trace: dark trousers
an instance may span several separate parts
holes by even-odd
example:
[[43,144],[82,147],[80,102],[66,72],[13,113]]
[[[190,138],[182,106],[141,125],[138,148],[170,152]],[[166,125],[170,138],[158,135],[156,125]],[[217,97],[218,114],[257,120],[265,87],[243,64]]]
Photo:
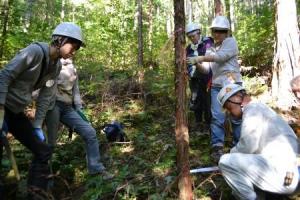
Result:
[[16,114],[9,110],[10,109],[5,108],[5,114],[4,119],[6,123],[8,128],[8,132],[10,132],[17,140],[31,151],[33,155],[32,163],[29,169],[28,178],[28,186],[39,190],[47,190],[47,180],[49,173],[49,169],[48,162],[52,154],[53,148],[46,143],[39,140],[37,136],[34,135],[33,131],[34,129],[30,120],[26,117],[24,113],[20,113]]
[[[195,118],[196,122],[203,122],[203,121],[208,125],[210,124],[211,116],[210,90],[209,90],[207,85],[207,81],[200,79],[196,78],[192,78],[190,81],[190,89],[193,94],[193,92],[197,93],[196,101],[196,105],[194,110]],[[203,119],[204,116],[204,121]]]

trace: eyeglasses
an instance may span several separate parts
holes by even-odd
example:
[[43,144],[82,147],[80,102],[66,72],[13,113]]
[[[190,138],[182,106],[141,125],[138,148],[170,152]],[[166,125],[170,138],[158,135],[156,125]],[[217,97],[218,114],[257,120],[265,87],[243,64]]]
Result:
[[219,29],[215,30],[217,29],[212,29],[212,33],[218,33],[223,34],[221,33],[225,34],[223,33],[228,33],[228,30],[217,30]]

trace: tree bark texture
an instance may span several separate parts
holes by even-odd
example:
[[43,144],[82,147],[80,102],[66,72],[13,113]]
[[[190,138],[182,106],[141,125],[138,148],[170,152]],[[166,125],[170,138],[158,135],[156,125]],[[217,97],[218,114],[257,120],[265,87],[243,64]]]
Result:
[[24,29],[26,32],[29,27],[30,27],[32,15],[33,15],[33,5],[35,2],[35,0],[28,0],[26,1],[27,7],[27,8],[24,15]]
[[143,19],[142,15],[143,17],[142,10],[142,0],[138,0],[138,66],[141,67],[143,66],[143,24],[142,17]]
[[224,8],[222,3],[221,0],[214,0],[215,8],[215,16],[224,15]]
[[299,33],[299,29],[297,21],[296,5],[294,0],[284,1],[286,0],[276,0],[276,27],[277,35],[276,52],[274,56],[273,65],[272,88],[272,96],[274,97],[278,107],[283,109],[287,109],[294,104],[294,98],[292,94],[289,90],[290,87],[289,82],[294,76],[299,75],[299,58],[300,54]]
[[190,200],[193,198],[191,178],[189,172],[189,138],[187,125],[186,104],[186,86],[187,82],[185,58],[185,45],[186,45],[184,32],[185,28],[185,19],[184,4],[184,0],[174,0],[174,10],[175,16],[174,20],[175,24],[175,39],[174,43],[175,47],[175,81],[176,103],[176,121],[175,130],[177,150],[177,167],[179,174],[178,184],[179,194],[179,199],[184,200]]
[[153,0],[150,0],[149,3],[148,18],[149,29],[148,34],[148,48],[151,56],[152,58],[152,54],[153,40],[152,42],[153,38],[153,15],[154,9]]
[[7,27],[9,18],[9,14],[10,6],[12,2],[12,0],[4,0],[3,4],[3,8],[1,12],[1,16],[3,17],[2,26],[1,38],[0,45],[0,60],[1,60],[3,56],[3,52],[5,48],[5,42],[7,34]]

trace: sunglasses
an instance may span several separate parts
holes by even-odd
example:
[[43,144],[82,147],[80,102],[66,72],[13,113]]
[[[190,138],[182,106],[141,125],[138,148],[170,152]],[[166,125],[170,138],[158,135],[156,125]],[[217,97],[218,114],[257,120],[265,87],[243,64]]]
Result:
[[212,33],[228,33],[228,30],[218,30],[214,29],[213,28]]

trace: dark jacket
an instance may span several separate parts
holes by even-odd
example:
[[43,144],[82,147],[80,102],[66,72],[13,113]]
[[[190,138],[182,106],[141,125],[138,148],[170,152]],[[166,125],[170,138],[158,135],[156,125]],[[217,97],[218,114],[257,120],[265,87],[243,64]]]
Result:
[[49,45],[46,43],[39,43],[40,45],[33,43],[20,51],[0,72],[0,104],[4,105],[10,110],[15,113],[23,112],[24,108],[32,101],[32,92],[35,90],[40,89],[40,94],[37,100],[37,105],[36,118],[33,124],[36,127],[41,127],[45,114],[52,99],[56,92],[56,77],[58,76],[61,69],[61,64],[59,60],[55,63],[51,63],[49,55]]

